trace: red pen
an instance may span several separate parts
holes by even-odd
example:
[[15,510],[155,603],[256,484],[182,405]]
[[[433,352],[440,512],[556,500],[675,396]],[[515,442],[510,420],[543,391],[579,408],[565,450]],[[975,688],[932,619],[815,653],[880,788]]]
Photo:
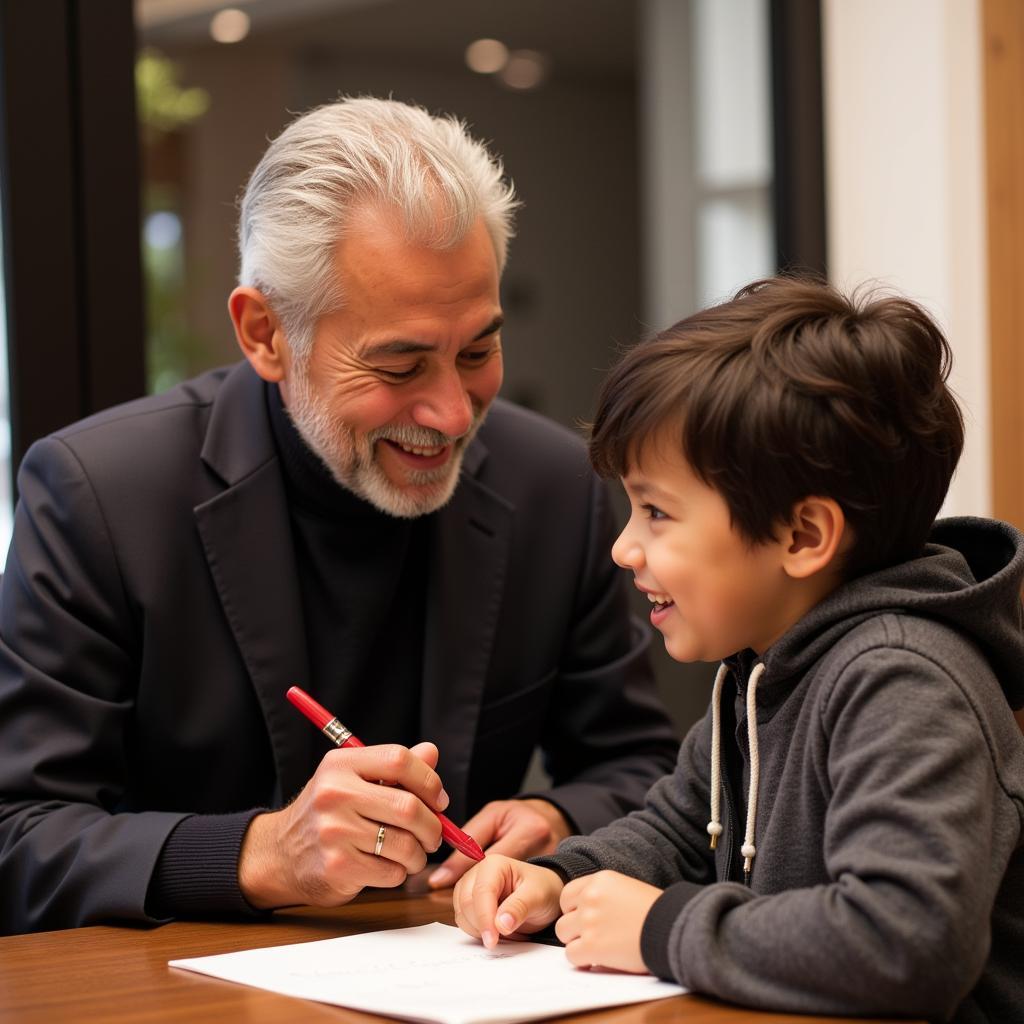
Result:
[[[298,686],[291,686],[286,693],[288,700],[328,737],[337,747],[361,747],[366,746],[334,716]],[[477,861],[483,860],[485,855],[478,843],[443,814],[434,811],[442,826],[442,837],[448,844],[467,856]]]

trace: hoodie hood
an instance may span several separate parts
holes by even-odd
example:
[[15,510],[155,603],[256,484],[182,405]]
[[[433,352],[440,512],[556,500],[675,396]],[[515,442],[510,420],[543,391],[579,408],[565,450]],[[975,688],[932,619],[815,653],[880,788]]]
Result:
[[[960,517],[936,521],[921,557],[848,581],[826,597],[764,653],[765,685],[802,675],[848,632],[866,619],[882,612],[904,612],[937,620],[959,631],[979,646],[995,671],[1010,707],[1017,709],[1024,705],[1024,627],[1020,594],[1024,572],[1024,536],[1010,525],[991,519]],[[737,676],[744,680],[749,673],[749,658],[740,655]]]
[[845,582],[792,626],[760,659],[749,648],[725,660],[716,675],[711,701],[712,718],[710,820],[707,827],[713,850],[723,830],[720,818],[720,793],[722,786],[721,708],[723,687],[730,670],[746,706],[749,779],[743,847],[744,879],[748,883],[754,856],[760,773],[758,742],[759,722],[767,721],[786,698],[792,680],[801,678],[860,623],[881,613],[905,613],[934,620],[952,628],[978,646],[993,669],[1009,705],[1015,710],[1024,705],[1024,634],[1020,593],[1024,571],[1024,536],[1008,524],[995,520],[963,517],[936,521],[921,557]]

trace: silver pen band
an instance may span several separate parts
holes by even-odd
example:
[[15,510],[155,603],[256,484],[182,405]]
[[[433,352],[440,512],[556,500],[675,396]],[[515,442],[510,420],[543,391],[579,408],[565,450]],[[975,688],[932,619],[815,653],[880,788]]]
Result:
[[352,734],[351,730],[347,729],[337,718],[334,718],[323,727],[322,732],[338,746],[343,745]]

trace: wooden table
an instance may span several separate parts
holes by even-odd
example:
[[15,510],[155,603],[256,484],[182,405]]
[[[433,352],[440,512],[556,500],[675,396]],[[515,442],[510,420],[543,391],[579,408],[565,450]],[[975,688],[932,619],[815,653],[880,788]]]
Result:
[[[234,923],[177,922],[154,929],[102,926],[0,938],[0,1020],[14,1024],[49,1024],[71,1020],[79,1022],[205,1022],[244,1021],[251,1024],[303,1021],[380,1022],[382,1018],[319,1003],[295,999],[167,967],[168,959],[206,955],[435,922],[453,923],[450,892],[413,895],[399,891],[369,891],[350,904],[329,912],[303,908],[275,914],[271,921]],[[695,996],[680,997],[559,1018],[563,1021],[621,1024],[724,1024],[728,1022],[755,1024],[823,1024],[841,1019],[758,1013]]]

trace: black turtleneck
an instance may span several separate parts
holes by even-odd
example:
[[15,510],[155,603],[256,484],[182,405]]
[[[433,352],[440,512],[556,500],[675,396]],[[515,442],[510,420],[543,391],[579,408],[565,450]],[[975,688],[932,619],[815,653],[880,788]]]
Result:
[[[427,516],[413,520],[390,517],[337,483],[318,456],[310,450],[293,425],[276,386],[267,385],[268,410],[287,490],[311,676],[304,688],[334,713],[366,743],[397,742],[409,745],[419,740],[423,630],[427,569]],[[328,747],[324,747],[310,768],[310,775]]]

